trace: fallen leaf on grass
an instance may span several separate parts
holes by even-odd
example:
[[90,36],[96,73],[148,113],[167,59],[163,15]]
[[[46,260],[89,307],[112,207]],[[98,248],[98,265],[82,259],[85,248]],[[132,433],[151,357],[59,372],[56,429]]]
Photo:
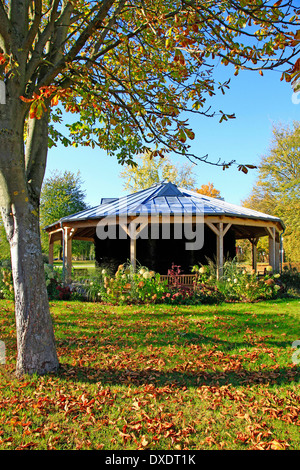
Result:
[[289,446],[286,442],[277,440],[272,440],[270,444],[271,444],[271,449],[274,450],[284,450]]

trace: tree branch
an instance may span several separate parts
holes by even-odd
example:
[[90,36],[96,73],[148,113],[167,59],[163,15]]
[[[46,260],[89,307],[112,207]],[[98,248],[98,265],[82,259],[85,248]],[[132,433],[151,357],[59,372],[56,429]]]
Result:
[[27,51],[30,49],[37,34],[38,33],[41,20],[42,16],[42,0],[34,0],[34,5],[35,9],[34,18],[32,25],[28,33],[27,37],[25,41],[24,49]]
[[43,86],[46,86],[53,82],[53,81],[63,70],[66,66],[67,63],[72,61],[82,49],[85,45],[88,40],[97,29],[99,29],[109,10],[115,2],[115,0],[104,0],[101,4],[101,8],[92,20],[88,24],[74,44],[68,53],[57,63],[52,66],[48,67],[48,71],[39,81],[36,86],[37,90],[38,89]]
[[11,45],[10,49],[13,50],[16,57],[18,56],[17,52],[24,47],[24,42],[26,35],[27,37],[28,18],[29,0],[10,0],[9,5],[10,7],[9,12],[9,16],[12,28],[11,39]]
[[43,51],[45,46],[47,42],[50,38],[52,34],[54,29],[55,21],[57,20],[58,14],[57,10],[60,2],[60,0],[54,0],[52,6],[49,20],[46,26],[40,35],[36,45],[32,52],[32,57],[27,65],[25,82],[28,83],[39,64],[43,62]]
[[48,129],[49,113],[45,111],[40,119],[30,119],[29,117],[27,128],[27,139],[25,153],[25,168],[28,185],[28,190],[32,197],[36,198],[37,202],[39,199],[40,193],[45,171],[48,148]]

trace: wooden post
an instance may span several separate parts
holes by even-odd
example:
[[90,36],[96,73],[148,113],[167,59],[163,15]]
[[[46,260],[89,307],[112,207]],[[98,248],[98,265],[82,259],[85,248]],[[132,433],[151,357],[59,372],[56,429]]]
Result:
[[223,228],[223,224],[222,222],[218,224],[218,230],[219,234],[217,236],[217,278],[218,280],[222,278],[223,274],[224,254],[224,245],[223,243],[224,239]]
[[206,221],[206,223],[216,235],[216,239],[217,263],[217,279],[221,279],[223,275],[224,255],[224,237],[230,228],[232,224],[228,223],[224,229],[224,225],[222,222],[218,223],[218,228],[212,223],[208,221]]
[[252,255],[252,268],[256,273],[257,271],[257,246],[259,239],[257,238],[249,238],[250,243],[251,241]]
[[135,225],[132,221],[129,226],[128,234],[130,238],[130,260],[134,273],[136,270],[136,223]]
[[134,272],[136,271],[136,238],[130,238],[130,261],[133,268]]
[[53,235],[49,234],[49,254],[48,252],[49,258],[49,264],[52,265],[53,265],[54,257],[54,244],[52,240],[52,236]]
[[278,272],[280,271],[280,237],[278,232],[276,230],[275,239],[275,271]]
[[269,265],[272,266],[274,272],[275,270],[275,228],[273,227],[267,227],[269,234]]
[[64,257],[63,261],[64,267],[64,272],[65,282],[69,283],[71,281],[72,273],[72,239],[70,235],[71,228],[65,228],[64,231],[63,241],[64,247],[63,254],[64,252]]

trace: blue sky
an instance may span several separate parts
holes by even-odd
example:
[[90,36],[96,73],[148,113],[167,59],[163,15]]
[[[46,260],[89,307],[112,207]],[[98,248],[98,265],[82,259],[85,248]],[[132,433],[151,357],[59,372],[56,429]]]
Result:
[[[269,149],[272,137],[272,125],[279,123],[287,125],[300,119],[300,105],[292,102],[292,89],[290,84],[280,81],[281,71],[264,72],[263,78],[258,72],[243,71],[236,77],[232,76],[229,89],[224,96],[220,93],[207,103],[216,111],[220,110],[230,114],[235,112],[236,118],[219,123],[219,118],[194,117],[190,122],[195,134],[195,139],[191,143],[191,151],[199,156],[208,154],[211,161],[234,159],[241,163],[258,165],[260,159]],[[54,170],[62,171],[67,170],[74,172],[80,171],[86,196],[86,202],[91,206],[98,205],[102,197],[119,197],[124,195],[123,182],[119,175],[123,168],[118,164],[116,159],[108,156],[104,151],[85,147],[77,148],[72,147],[66,148],[61,145],[49,151],[45,178]],[[257,177],[257,170],[250,170],[247,175],[237,171],[236,167],[226,170],[203,163],[199,163],[194,168],[196,179],[198,187],[211,181],[228,203],[239,204],[249,195]],[[220,79],[230,78],[230,70],[221,65],[217,71]],[[174,163],[185,163],[184,157],[170,156]]]

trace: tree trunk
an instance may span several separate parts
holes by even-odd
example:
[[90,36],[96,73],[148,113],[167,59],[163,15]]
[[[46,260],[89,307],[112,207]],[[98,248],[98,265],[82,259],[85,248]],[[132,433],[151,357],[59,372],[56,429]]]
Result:
[[[16,99],[11,101],[10,105],[2,108],[0,114],[0,194],[1,210],[3,221],[10,246],[15,298],[15,308],[17,339],[17,363],[16,372],[18,376],[35,373],[42,374],[57,370],[59,365],[57,357],[53,330],[46,287],[40,237],[39,220],[39,192],[44,170],[44,161],[35,161],[34,169],[40,168],[39,174],[35,175],[30,169],[30,162],[38,158],[37,151],[41,153],[41,144],[36,134],[36,141],[39,145],[32,145],[30,151],[32,155],[24,155],[24,119],[20,100]],[[45,123],[43,133],[40,127],[40,136],[47,135]],[[37,132],[29,132],[26,140],[30,139]],[[47,150],[47,140],[43,139]]]
[[43,374],[57,370],[58,366],[53,329],[49,308],[48,295],[46,290],[44,269],[42,257],[38,216],[19,207],[14,214],[15,227],[13,235],[10,240],[12,269],[15,297],[15,308],[17,339],[17,363],[16,372],[18,376],[25,374]]

